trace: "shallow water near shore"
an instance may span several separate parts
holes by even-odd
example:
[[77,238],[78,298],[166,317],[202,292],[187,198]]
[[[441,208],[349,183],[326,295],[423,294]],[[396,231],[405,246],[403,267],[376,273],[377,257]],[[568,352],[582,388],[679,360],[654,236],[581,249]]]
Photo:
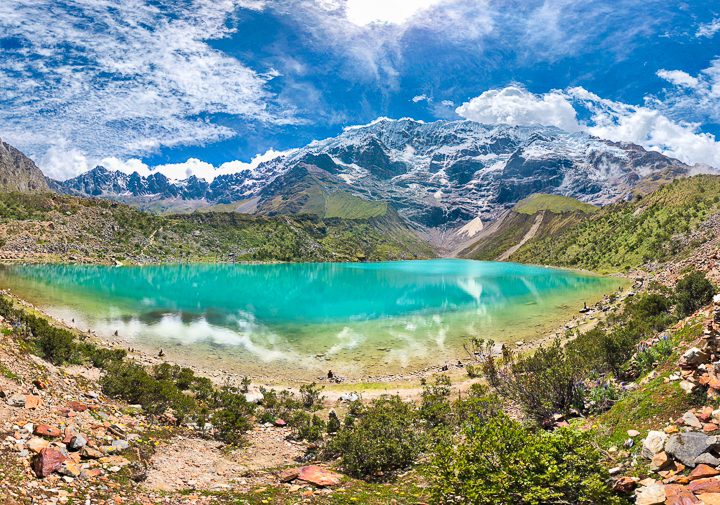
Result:
[[584,302],[593,302],[623,286],[622,280],[569,271],[514,264],[460,260],[429,260],[363,264],[345,263],[246,265],[176,265],[133,267],[62,265],[21,265],[0,267],[0,286],[81,330],[93,329],[100,337],[117,339],[155,354],[160,347],[174,361],[223,368],[264,377],[315,377],[330,369],[348,378],[404,373],[464,356],[462,345],[472,335],[510,342],[535,339],[575,314]]

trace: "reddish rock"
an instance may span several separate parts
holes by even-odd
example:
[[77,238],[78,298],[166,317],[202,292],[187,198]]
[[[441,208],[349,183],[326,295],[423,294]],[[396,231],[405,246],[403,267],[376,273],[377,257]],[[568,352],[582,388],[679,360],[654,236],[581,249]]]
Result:
[[48,386],[48,383],[39,379],[35,379],[33,382],[33,385],[37,388],[41,390],[45,390]]
[[88,406],[86,404],[76,401],[71,401],[67,403],[67,408],[73,411],[78,412],[84,412],[88,410]]
[[341,475],[316,465],[311,465],[300,468],[299,472],[298,479],[315,485],[321,487],[330,487],[339,485],[341,481]]
[[720,480],[716,478],[705,478],[701,479],[695,480],[688,485],[688,489],[698,494],[703,493],[720,493]]
[[632,477],[627,476],[623,476],[616,480],[613,484],[613,490],[620,493],[629,494],[637,487],[637,479]]
[[38,396],[30,395],[25,395],[25,408],[31,409],[35,409],[39,407],[42,403],[42,399]]
[[718,425],[714,423],[707,423],[703,425],[703,431],[706,433],[710,433],[714,432],[718,430]]
[[283,427],[287,426],[287,422],[285,420],[278,418],[273,422],[274,426],[279,427]]
[[34,431],[35,435],[49,437],[59,437],[62,433],[58,428],[45,424],[41,424],[36,427]]
[[720,493],[706,493],[698,495],[698,497],[704,505],[720,505]]
[[285,483],[290,482],[298,478],[300,472],[300,468],[292,468],[284,470],[280,473],[278,477],[281,483]]
[[699,479],[712,477],[720,475],[720,471],[706,464],[699,464],[689,475],[690,481]]
[[712,417],[713,408],[711,407],[706,406],[701,409],[701,410],[697,415],[697,416],[701,421],[706,422],[710,421]]
[[33,470],[38,477],[43,478],[60,469],[67,458],[58,450],[48,447],[41,450],[40,453],[35,456],[32,462],[32,466]]
[[692,505],[701,503],[689,489],[684,486],[676,484],[670,484],[665,486],[666,498],[665,505]]

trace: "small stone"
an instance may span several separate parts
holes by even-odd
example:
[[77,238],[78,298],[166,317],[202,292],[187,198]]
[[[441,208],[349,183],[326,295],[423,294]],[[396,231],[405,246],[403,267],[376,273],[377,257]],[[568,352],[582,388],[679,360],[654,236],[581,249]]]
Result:
[[656,454],[662,451],[666,442],[668,437],[665,433],[657,431],[650,431],[644,441],[641,453],[646,459],[651,459]]
[[25,408],[30,409],[35,409],[39,407],[42,403],[42,399],[38,396],[30,395],[25,395],[25,400],[24,404]]
[[102,452],[87,445],[81,449],[80,454],[83,459],[99,459],[103,457]]
[[61,436],[62,432],[58,428],[45,424],[39,424],[35,429],[35,435],[55,438]]
[[632,438],[634,438],[640,435],[640,432],[632,429],[627,431],[627,435]]
[[713,423],[707,423],[703,425],[703,432],[707,433],[711,433],[717,431],[719,428],[717,424]]
[[76,434],[70,441],[67,445],[68,449],[75,451],[79,450],[86,446],[87,440],[80,434]]
[[720,471],[706,464],[699,464],[689,475],[689,480],[697,480],[697,479],[713,477],[719,475],[720,475]]
[[693,383],[686,380],[684,380],[680,382],[680,387],[685,393],[690,394],[694,391],[696,387]]
[[300,468],[291,468],[282,471],[278,477],[280,482],[287,483],[292,481],[298,478],[300,472]]
[[79,477],[82,471],[79,465],[75,462],[70,460],[66,460],[57,472],[63,475],[73,477]]
[[698,429],[702,429],[702,424],[698,419],[693,412],[689,411],[683,415],[681,419],[683,423],[687,426]]
[[273,425],[277,427],[283,427],[287,426],[287,422],[284,420],[279,418],[274,420]]
[[667,496],[663,485],[656,482],[650,485],[640,488],[636,497],[636,505],[661,505],[665,503]]
[[623,476],[616,480],[613,484],[613,490],[620,493],[629,494],[637,487],[637,483],[638,479],[634,477],[627,476]]
[[16,395],[12,395],[6,399],[6,402],[9,406],[14,407],[24,407],[25,405],[25,396],[20,394],[14,394]]
[[666,452],[662,451],[652,457],[651,465],[651,469],[656,471],[665,469],[672,463],[672,459],[668,456]]
[[720,465],[720,459],[708,452],[702,454],[695,459],[695,465],[701,464],[705,464],[716,467]]
[[112,443],[112,448],[114,451],[118,451],[118,452],[126,450],[129,448],[129,443],[125,440],[114,440]]
[[36,454],[40,453],[44,449],[49,446],[49,442],[42,438],[38,437],[34,437],[29,440],[26,445],[29,450]]

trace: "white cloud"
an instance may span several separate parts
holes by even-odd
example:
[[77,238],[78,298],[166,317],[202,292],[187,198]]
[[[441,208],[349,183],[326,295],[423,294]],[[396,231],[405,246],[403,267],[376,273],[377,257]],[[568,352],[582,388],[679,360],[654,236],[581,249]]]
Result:
[[120,171],[127,174],[137,173],[145,178],[154,173],[160,173],[173,180],[182,180],[192,176],[211,182],[218,176],[237,173],[245,170],[254,171],[260,163],[289,155],[293,151],[276,151],[271,149],[264,153],[256,155],[249,163],[237,160],[224,163],[217,167],[196,158],[191,158],[182,163],[166,164],[150,167],[139,159],[133,158],[124,160],[114,157],[108,157],[101,160],[99,164],[112,171]]
[[[0,69],[0,135],[35,157],[46,172],[57,177],[74,176],[82,166],[76,154],[94,161],[104,156],[123,156],[146,153],[162,147],[203,143],[234,136],[234,130],[211,120],[213,114],[237,116],[248,120],[280,123],[291,121],[289,114],[273,110],[266,84],[274,74],[260,74],[207,44],[208,40],[226,37],[231,33],[228,20],[238,8],[262,8],[264,2],[240,0],[190,0],[186,2],[138,0],[77,0],[65,2],[54,0],[4,0],[0,5],[0,37],[21,41],[16,49],[4,49]],[[35,142],[28,142],[28,131],[35,133]],[[73,147],[62,155],[63,146]]]
[[709,22],[701,24],[698,29],[695,36],[700,37],[712,38],[716,33],[720,32],[720,18],[716,18]]
[[[556,126],[569,131],[584,131],[605,140],[635,143],[648,149],[658,151],[689,164],[703,164],[720,168],[720,144],[712,134],[699,132],[699,124],[677,121],[669,117],[661,110],[647,106],[636,106],[605,99],[580,87],[552,91],[544,94],[534,94],[516,85],[500,89],[487,91],[458,107],[456,111],[461,117],[480,122],[493,124],[534,125],[538,124]],[[590,115],[590,121],[582,122],[577,119],[579,110]]]
[[576,111],[563,93],[554,91],[546,94],[538,95],[532,93],[519,86],[514,85],[499,89],[489,90],[461,105],[456,109],[456,113],[462,117],[481,123],[496,124],[527,125],[545,125],[556,126],[568,131],[576,131],[580,129],[576,116]]
[[417,95],[412,98],[412,102],[415,103],[417,103],[423,101],[430,101],[430,98],[425,94],[420,94],[422,95]]
[[373,23],[380,23],[401,24],[406,22],[411,18],[421,12],[431,7],[444,1],[445,0],[347,0],[346,7],[346,16],[349,21],[358,26],[364,26]]
[[692,88],[696,88],[699,83],[698,79],[683,71],[677,70],[668,70],[662,69],[657,72],[658,76],[677,86],[682,86]]

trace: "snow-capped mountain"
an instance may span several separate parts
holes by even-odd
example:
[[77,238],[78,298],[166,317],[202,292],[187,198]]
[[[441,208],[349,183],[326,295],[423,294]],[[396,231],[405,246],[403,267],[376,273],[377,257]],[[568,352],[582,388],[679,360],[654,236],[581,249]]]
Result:
[[[460,225],[475,218],[490,219],[523,198],[537,192],[554,193],[577,198],[588,203],[605,204],[626,195],[642,180],[683,176],[691,168],[676,160],[633,144],[613,143],[582,133],[569,133],[554,127],[530,126],[485,125],[469,121],[441,121],[425,123],[407,119],[396,120],[382,119],[368,125],[349,128],[336,137],[314,142],[283,157],[262,163],[255,169],[217,177],[210,183],[194,177],[175,182],[159,173],[146,177],[107,171],[101,167],[58,185],[65,192],[112,198],[202,200],[209,203],[251,201],[256,212],[282,212],[284,199],[310,197],[309,186],[318,186],[324,191],[345,191],[367,199],[389,201],[406,219],[430,228]],[[294,205],[289,212],[303,206]]]

